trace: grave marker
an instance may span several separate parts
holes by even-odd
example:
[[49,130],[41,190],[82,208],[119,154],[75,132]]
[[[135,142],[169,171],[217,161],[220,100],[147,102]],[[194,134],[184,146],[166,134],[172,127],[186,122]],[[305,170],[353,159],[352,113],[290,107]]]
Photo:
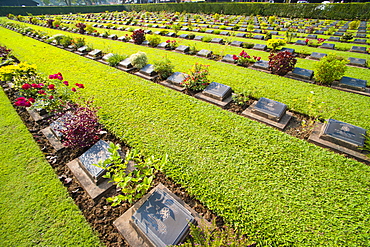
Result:
[[350,57],[348,58],[349,60],[349,64],[352,65],[363,67],[366,67],[366,63],[367,63],[366,59],[363,59]]
[[292,75],[296,77],[302,78],[304,79],[311,80],[313,76],[314,72],[314,71],[306,69],[295,67],[293,71],[292,70]]
[[232,93],[232,91],[231,87],[215,82],[212,82],[204,89],[202,93],[205,95],[218,100],[221,101],[222,101],[230,97]]
[[125,59],[118,64],[118,68],[119,68],[125,71],[129,71],[134,69],[133,65],[131,63],[130,58],[127,58]]
[[329,37],[328,41],[335,41],[339,42],[340,41],[340,37],[336,37],[330,36],[332,37]]
[[184,53],[188,53],[190,49],[190,47],[185,45],[179,45],[175,50],[175,51]]
[[252,38],[255,39],[264,40],[264,36],[262,35],[256,35]]
[[306,40],[298,40],[294,43],[297,45],[307,45],[307,44]]
[[258,69],[266,70],[269,70],[269,61],[259,60],[261,61],[257,61],[251,66]]
[[197,54],[197,56],[206,57],[208,58],[209,57],[212,55],[212,51],[206,50],[207,49],[204,49],[200,50]]
[[352,52],[366,53],[367,51],[366,52],[366,47],[358,46],[351,46],[353,47],[349,50]]
[[324,57],[328,55],[324,53],[313,52],[309,57],[309,58],[317,60],[319,60]]
[[320,47],[321,48],[330,49],[334,49],[335,45],[336,44],[326,43],[322,43]]
[[257,103],[251,111],[253,113],[272,120],[278,122],[283,117],[286,112],[287,107],[285,104],[275,101],[262,97],[258,100],[258,102]]
[[219,38],[214,38],[211,40],[211,44],[212,43],[222,44],[223,43],[223,39]]
[[170,77],[168,77],[166,81],[170,83],[178,86],[182,86],[182,84],[181,83],[186,79],[188,75],[184,73],[178,72],[173,73]]
[[230,44],[230,46],[234,46],[241,47],[243,43],[244,42],[238,41],[232,41]]
[[263,44],[255,44],[253,48],[253,49],[260,50],[266,50],[267,49],[267,45]]
[[343,76],[337,84],[337,86],[347,88],[361,91],[365,91],[366,89],[367,82],[368,81],[359,79]]
[[194,40],[201,41],[202,41],[202,40],[204,36],[195,36]]
[[234,55],[228,54],[224,56],[221,61],[229,63],[235,63],[235,59],[234,61],[233,56]]

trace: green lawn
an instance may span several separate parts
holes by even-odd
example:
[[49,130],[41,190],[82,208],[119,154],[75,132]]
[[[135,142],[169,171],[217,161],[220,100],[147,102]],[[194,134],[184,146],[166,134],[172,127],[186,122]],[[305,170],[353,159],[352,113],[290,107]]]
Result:
[[[307,246],[369,246],[369,187],[370,167],[290,136],[277,130],[156,84],[88,59],[0,28],[0,42],[11,48],[20,60],[37,64],[38,70],[46,74],[61,72],[68,81],[86,84],[81,95],[94,98],[96,104],[102,107],[99,114],[106,127],[129,145],[138,149],[147,155],[169,155],[170,162],[164,169],[167,174],[229,223],[241,229],[263,245],[272,244]],[[307,109],[306,95],[312,90],[319,94],[317,100],[331,102],[338,108],[347,103],[345,110],[334,112],[336,117],[368,126],[369,102],[368,98],[261,73],[253,73],[246,69],[207,60],[214,71],[230,71],[224,75],[212,75],[217,81],[240,88],[251,86],[262,88],[254,94],[261,96],[271,93],[295,106],[301,105],[303,110]],[[129,44],[87,37],[88,42],[94,43],[95,47],[130,54],[144,49],[152,60],[159,54],[167,54],[175,63],[177,69],[188,68],[197,61],[206,60]],[[282,87],[289,88],[288,92],[278,91]],[[244,80],[237,78],[244,74]],[[189,59],[185,64],[184,57]]]
[[2,90],[0,90],[0,182],[0,240],[1,246],[97,246],[101,246],[99,239],[90,227],[73,201],[68,195],[66,190],[59,181],[54,171],[45,159],[42,153]]

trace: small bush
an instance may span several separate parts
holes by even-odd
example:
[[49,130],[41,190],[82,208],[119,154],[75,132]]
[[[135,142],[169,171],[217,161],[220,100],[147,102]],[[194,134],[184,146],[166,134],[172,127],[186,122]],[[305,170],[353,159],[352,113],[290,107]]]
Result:
[[132,54],[130,57],[131,64],[136,68],[140,69],[144,67],[147,63],[148,61],[146,53],[142,52],[137,52],[139,53]]
[[80,34],[84,34],[85,32],[86,24],[82,23],[78,23],[77,22],[76,27],[79,28],[79,32]]
[[254,56],[252,57],[247,53],[243,50],[239,55],[233,55],[233,58],[236,63],[241,66],[245,66],[246,67],[250,65],[248,64],[255,63],[257,61],[258,61],[262,58]]
[[153,47],[157,47],[159,43],[160,44],[161,43],[161,39],[159,35],[150,35],[152,36],[148,36],[147,39],[149,42],[149,46]]
[[341,36],[341,41],[343,41],[347,42],[351,40],[352,38],[353,40],[353,34],[351,33],[344,33],[342,37]]
[[65,115],[65,120],[63,126],[60,130],[62,134],[62,142],[64,146],[72,148],[81,148],[90,146],[100,139],[99,137],[101,129],[101,125],[99,123],[97,114],[98,108],[91,106],[92,102],[87,102],[85,106],[77,105],[70,105],[68,106],[70,114]]
[[158,74],[161,80],[165,80],[166,79],[174,73],[174,65],[172,65],[171,61],[167,58],[163,59],[165,60],[158,61],[154,63],[155,70]]
[[133,40],[135,44],[142,44],[145,39],[145,35],[144,30],[140,29],[136,30],[135,30],[131,36],[131,37]]
[[353,30],[358,29],[358,28],[360,25],[360,20],[355,20],[357,21],[351,21],[349,24],[349,29]]
[[193,65],[189,75],[182,83],[185,87],[187,89],[195,91],[201,91],[205,89],[209,84],[210,82],[208,78],[209,74],[209,73],[208,69],[209,65],[204,65],[196,63],[197,64]]
[[286,45],[286,41],[281,39],[270,39],[267,41],[267,45],[270,47],[272,47],[272,50],[275,51],[280,47]]
[[283,51],[276,54],[271,53],[269,57],[269,67],[273,74],[276,74],[281,76],[285,75],[290,71],[292,71],[297,61],[297,60],[291,53],[287,51]]
[[344,74],[347,68],[346,65],[348,61],[342,57],[338,56],[334,54],[329,54],[323,58],[318,62],[315,64],[314,75],[315,80],[320,83],[324,84],[329,85],[335,80],[337,80],[341,78]]
[[64,36],[60,41],[60,44],[65,48],[71,45],[72,45],[73,41],[73,38],[72,38],[68,36]]
[[129,56],[125,55],[114,54],[113,56],[109,57],[107,61],[108,61],[109,65],[113,67],[117,66],[119,63],[128,57]]
[[255,44],[253,43],[246,42],[242,44],[242,47],[248,49],[249,49],[253,48]]
[[204,36],[202,39],[203,42],[210,42],[212,39],[212,37],[208,36]]

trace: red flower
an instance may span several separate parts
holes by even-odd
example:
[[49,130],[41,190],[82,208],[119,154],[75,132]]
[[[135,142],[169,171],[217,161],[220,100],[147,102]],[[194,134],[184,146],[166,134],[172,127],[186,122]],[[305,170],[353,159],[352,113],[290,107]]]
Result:
[[26,90],[31,88],[31,85],[26,83],[27,84],[23,84],[22,87],[22,89]]
[[84,88],[84,85],[82,84],[76,83],[75,85],[79,88]]
[[48,87],[48,89],[53,90],[55,89],[55,85],[54,84],[50,84]]
[[240,58],[235,55],[233,55],[233,59],[236,60],[237,60],[239,59]]
[[62,76],[58,76],[57,79],[59,80],[63,80],[63,77]]
[[24,97],[19,97],[18,96],[17,101],[25,101],[27,99]]
[[54,98],[53,94],[52,96],[51,94],[49,97],[50,100]]
[[261,57],[257,57],[257,61],[260,61],[261,59]]
[[65,84],[66,86],[70,86],[69,85],[68,81],[64,81],[63,84]]
[[34,88],[38,88],[38,84],[33,83],[33,84],[30,85]]
[[76,88],[72,88],[71,91],[76,92],[77,91]]
[[49,79],[54,79],[54,75],[49,75]]
[[27,99],[32,103],[36,102],[35,101],[35,99],[31,97],[32,98]]
[[46,95],[44,90],[39,90],[38,93],[41,94]]
[[170,43],[170,40],[167,40],[166,43]]
[[309,39],[304,40],[306,41],[307,44],[309,41]]

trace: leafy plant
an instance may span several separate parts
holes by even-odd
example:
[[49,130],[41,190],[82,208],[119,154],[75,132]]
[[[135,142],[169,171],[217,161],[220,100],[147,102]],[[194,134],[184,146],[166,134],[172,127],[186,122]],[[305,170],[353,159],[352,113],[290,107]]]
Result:
[[314,75],[315,80],[320,83],[324,84],[329,85],[335,80],[337,80],[341,78],[344,74],[347,68],[346,65],[348,62],[344,57],[338,56],[334,54],[329,54],[320,60],[320,61],[315,64]]
[[358,27],[359,27],[361,22],[359,21],[361,20],[354,20],[356,21],[351,21],[349,24],[349,29],[354,30],[354,29],[358,29]]
[[172,65],[171,61],[166,57],[164,60],[158,61],[154,63],[154,67],[155,72],[157,72],[161,80],[162,78],[162,80],[166,79],[174,73],[174,65]]
[[293,37],[294,39],[297,35],[294,31],[296,30],[293,28],[288,28],[288,29],[285,34],[286,42],[288,43],[292,43]]
[[291,53],[287,51],[283,51],[276,54],[271,53],[269,56],[269,67],[273,74],[276,74],[281,76],[285,75],[290,71],[292,71],[297,61],[297,60]]
[[127,55],[114,54],[113,56],[109,57],[107,61],[108,61],[109,65],[113,67],[117,66],[119,63],[128,57]]
[[148,43],[149,41],[149,46],[153,47],[157,47],[161,42],[161,39],[159,35],[151,35],[147,37]]
[[137,52],[139,53],[132,54],[130,57],[131,64],[135,67],[139,69],[143,68],[148,62],[147,56],[145,52]]
[[353,34],[348,32],[347,32],[343,34],[341,38],[341,41],[343,41],[347,42],[352,39],[353,39]]
[[281,39],[270,39],[268,40],[267,41],[267,45],[270,47],[272,47],[272,51],[276,51],[279,47],[286,45],[286,41]]
[[249,99],[248,93],[244,92],[242,93],[236,93],[232,95],[232,99],[234,103],[240,106],[242,106],[246,105],[250,98]]
[[140,29],[136,30],[135,30],[131,36],[131,37],[133,40],[135,44],[142,44],[145,39],[145,35],[144,30]]
[[172,27],[171,28],[176,35],[177,37],[178,32],[181,30],[182,26],[181,24],[174,24],[170,26]]
[[201,222],[199,226],[190,223],[190,244],[189,242],[178,245],[178,246],[189,247],[199,246],[202,247],[219,247],[224,246],[239,247],[243,246],[244,247],[250,247],[255,246],[256,243],[238,231],[233,230],[233,229],[225,225],[222,229],[218,227],[214,218],[210,226],[205,224],[204,222]]
[[203,90],[208,86],[210,82],[208,78],[209,73],[208,69],[209,65],[204,65],[196,63],[190,70],[189,76],[181,83],[186,87],[184,88],[195,91],[199,91]]
[[208,36],[204,36],[202,39],[203,42],[207,42],[207,43],[211,41],[212,39],[212,37]]
[[80,37],[76,37],[78,38],[75,38],[72,42],[75,47],[78,48],[85,46],[86,43],[84,38]]
[[65,48],[69,46],[70,44],[71,46],[73,42],[73,38],[72,38],[68,36],[63,36],[65,37],[62,37],[59,43]]
[[252,57],[246,53],[243,49],[242,52],[238,55],[233,55],[233,58],[236,63],[241,66],[249,66],[249,64],[254,63],[257,61],[258,61],[262,58],[254,56]]
[[4,58],[8,56],[11,51],[11,49],[9,49],[5,46],[0,46],[0,58]]
[[13,65],[9,65],[1,67],[0,70],[0,79],[3,81],[12,81],[15,76],[26,76],[28,77],[35,74],[36,72],[36,65],[31,65],[25,62],[21,62],[21,63]]
[[76,104],[68,104],[66,108],[70,114],[62,115],[66,118],[60,131],[62,134],[62,142],[64,146],[71,148],[80,148],[87,147],[92,145],[99,140],[99,135],[101,130],[101,126],[97,114],[98,108],[92,106],[92,102],[86,102],[84,106]]
[[86,30],[85,31],[86,25],[87,24],[81,23],[77,23],[76,26],[79,30],[80,35],[81,34],[84,34]]
[[[106,160],[95,165],[108,171],[103,177],[111,180],[120,190],[121,194],[108,198],[107,201],[112,203],[112,206],[116,206],[126,201],[132,203],[145,195],[151,186],[157,172],[161,170],[161,167],[167,163],[167,155],[159,159],[152,156],[146,159],[144,159],[137,150],[131,150],[127,152],[125,160],[123,163],[118,151],[120,149],[119,145],[115,145],[111,143],[108,151],[112,153],[111,157]],[[130,164],[134,164],[133,170],[128,169]]]
[[254,43],[244,42],[243,41],[242,47],[248,49],[253,48],[255,44]]
[[167,40],[166,42],[169,46],[169,49],[173,50],[174,49],[177,47],[178,47],[178,42],[176,40],[172,40],[171,42],[171,40]]

